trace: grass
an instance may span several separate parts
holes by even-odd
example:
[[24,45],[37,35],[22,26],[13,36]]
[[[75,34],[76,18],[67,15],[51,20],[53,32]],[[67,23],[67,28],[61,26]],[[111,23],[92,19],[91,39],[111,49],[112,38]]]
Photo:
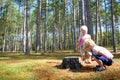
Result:
[[63,58],[67,56],[79,56],[79,53],[74,53],[70,51],[69,52],[63,51],[57,51],[59,52],[44,54],[46,55],[36,54],[35,53],[27,56],[22,53],[0,53],[0,80],[118,80],[120,79],[119,74],[120,76],[120,54],[114,54],[115,58],[114,59],[114,64],[106,68],[108,69],[102,72],[96,72],[94,66],[95,68],[96,62],[93,61],[93,64],[87,64],[79,71],[64,69],[60,69],[59,66],[61,63]]

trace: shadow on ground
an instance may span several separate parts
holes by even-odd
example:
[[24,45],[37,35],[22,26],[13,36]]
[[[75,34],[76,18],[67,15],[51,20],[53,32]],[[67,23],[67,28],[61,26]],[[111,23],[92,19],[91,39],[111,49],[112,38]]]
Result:
[[95,72],[96,71],[96,67],[92,66],[83,66],[80,70],[67,68],[65,69],[61,68],[61,64],[59,65],[54,66],[58,69],[64,70],[68,70],[72,72]]

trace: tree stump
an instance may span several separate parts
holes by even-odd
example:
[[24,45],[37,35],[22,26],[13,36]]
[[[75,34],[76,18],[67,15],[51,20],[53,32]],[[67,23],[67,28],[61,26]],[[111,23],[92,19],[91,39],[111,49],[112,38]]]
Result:
[[73,56],[71,57],[64,57],[62,62],[61,67],[63,69],[67,69],[67,68],[76,70],[80,70],[81,69],[83,65],[81,63],[81,57]]

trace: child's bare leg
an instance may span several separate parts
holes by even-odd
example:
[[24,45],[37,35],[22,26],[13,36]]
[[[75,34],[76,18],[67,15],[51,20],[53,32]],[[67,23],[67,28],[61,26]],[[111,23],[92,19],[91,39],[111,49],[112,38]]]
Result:
[[81,55],[81,58],[79,58],[80,63],[83,65],[85,64],[85,55]]
[[84,62],[86,58],[85,59],[85,55],[82,55],[81,57]]
[[101,67],[104,69],[105,69],[105,67],[102,61],[95,58],[94,59],[100,66]]
[[88,52],[88,63],[92,63],[92,53],[90,52]]

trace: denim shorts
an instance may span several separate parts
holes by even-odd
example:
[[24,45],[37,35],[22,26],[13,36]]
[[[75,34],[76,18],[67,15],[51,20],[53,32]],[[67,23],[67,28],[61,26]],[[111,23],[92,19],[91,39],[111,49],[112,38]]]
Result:
[[94,55],[93,55],[95,58],[102,61],[104,65],[105,65],[109,66],[113,64],[113,60],[105,57],[106,56]]

